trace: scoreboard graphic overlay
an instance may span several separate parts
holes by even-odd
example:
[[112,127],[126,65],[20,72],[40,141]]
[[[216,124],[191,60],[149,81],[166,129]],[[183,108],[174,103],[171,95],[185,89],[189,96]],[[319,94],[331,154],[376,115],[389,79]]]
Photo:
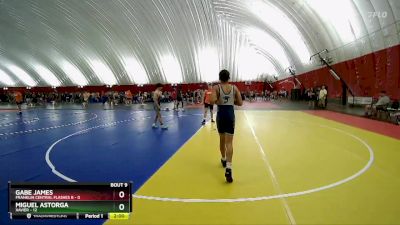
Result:
[[132,182],[110,183],[17,183],[9,182],[9,209],[10,219],[128,219],[132,210]]

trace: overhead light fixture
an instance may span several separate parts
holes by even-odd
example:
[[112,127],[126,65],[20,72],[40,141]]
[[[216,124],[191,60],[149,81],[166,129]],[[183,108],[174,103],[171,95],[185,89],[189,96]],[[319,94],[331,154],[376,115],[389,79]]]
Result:
[[296,74],[296,70],[295,65],[292,65],[288,67],[284,70],[287,71],[288,71],[290,75],[291,75],[295,76]]
[[27,72],[26,72],[20,68],[14,65],[10,65],[8,68],[12,73],[18,77],[21,81],[27,85],[31,86],[35,86],[36,84],[36,83]]
[[[356,5],[351,1],[346,0],[334,1],[309,0],[305,0],[305,2],[321,19],[324,24],[329,24],[342,41],[342,43],[350,43],[354,41],[363,34],[363,29],[358,28],[358,11]],[[336,13],[340,11],[342,13]],[[340,4],[337,3],[340,2]]]
[[31,87],[29,86],[25,88],[28,90],[31,90]]
[[112,85],[117,84],[117,80],[112,71],[105,63],[101,61],[96,59],[91,59],[93,60],[89,60],[89,62],[90,66],[95,73],[95,75],[104,83],[102,84]]
[[78,88],[83,88],[83,86],[82,85],[78,85]]
[[261,74],[267,73],[272,74],[277,72],[274,66],[269,59],[262,54],[257,54],[255,48],[245,46],[240,49],[237,61],[238,63],[238,73],[242,81],[243,80],[256,80],[259,76]]
[[148,83],[148,76],[146,71],[143,66],[135,57],[129,56],[130,57],[126,57],[123,59],[123,63],[126,71],[132,83]]
[[278,33],[291,47],[299,58],[302,63],[307,64],[309,63],[308,58],[310,54],[308,47],[307,47],[304,35],[301,33],[297,26],[286,14],[287,13],[281,10],[281,9],[266,1],[256,0],[249,1],[248,6],[251,12],[252,12],[264,23],[274,31],[274,33]]
[[169,54],[162,56],[161,59],[161,68],[165,77],[168,83],[169,82],[178,83],[183,81],[181,66],[179,62],[173,55]]
[[77,85],[87,85],[88,83],[87,79],[85,77],[79,69],[74,65],[68,61],[63,61],[61,64],[62,69],[67,76]]
[[198,67],[200,71],[201,76],[201,80],[207,82],[213,81],[215,77],[215,74],[218,74],[220,66],[219,65],[219,59],[216,48],[209,47],[201,50],[200,51],[198,55]]
[[2,70],[0,70],[0,82],[5,84],[9,86],[14,86],[15,84],[14,80],[5,72]]
[[[272,36],[267,32],[261,29],[252,27],[251,27],[244,29],[245,34],[247,35],[252,45],[257,46],[257,48],[266,54],[273,55],[277,62],[279,62],[283,68],[289,67],[290,63],[288,56],[285,51],[284,47]],[[254,47],[250,46],[250,47],[254,49]]]
[[8,87],[3,87],[3,90],[8,90]]
[[60,86],[61,84],[57,77],[47,68],[41,65],[37,65],[34,67],[36,71],[45,82],[52,86]]

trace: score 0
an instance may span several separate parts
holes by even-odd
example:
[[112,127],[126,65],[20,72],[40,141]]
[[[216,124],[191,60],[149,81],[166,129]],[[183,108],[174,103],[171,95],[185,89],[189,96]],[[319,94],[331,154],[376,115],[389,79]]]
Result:
[[[123,191],[119,191],[118,196],[120,199],[124,199],[125,197],[125,192]],[[125,204],[124,203],[120,203],[118,207],[118,208],[120,211],[124,211],[125,207]]]

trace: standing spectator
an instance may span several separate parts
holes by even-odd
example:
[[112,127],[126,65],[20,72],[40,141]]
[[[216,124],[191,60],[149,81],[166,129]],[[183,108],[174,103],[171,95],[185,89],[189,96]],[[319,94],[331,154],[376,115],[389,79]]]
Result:
[[176,88],[174,88],[172,93],[171,94],[171,98],[173,102],[174,106],[173,110],[177,110],[177,93]]
[[22,113],[21,104],[22,106],[23,100],[23,96],[21,92],[17,91],[14,92],[15,101],[17,105],[18,109],[18,114],[21,115]]
[[254,91],[251,90],[249,94],[249,101],[252,102],[254,101]]
[[213,104],[211,104],[211,100],[212,94],[213,89],[211,84],[209,84],[208,87],[208,89],[203,92],[204,108],[204,117],[202,123],[202,125],[205,125],[207,116],[207,111],[210,110],[210,112],[211,122],[214,123],[213,116]]
[[86,91],[83,93],[83,102],[82,104],[84,109],[88,107],[90,95],[90,93]]
[[133,96],[130,90],[126,90],[128,91],[125,91],[125,97],[126,99],[125,104],[128,105],[132,104],[132,100]]
[[180,102],[183,110],[183,95],[182,90],[178,90],[177,95],[176,110],[180,109],[179,108],[179,104]]
[[319,105],[321,108],[325,108],[326,106],[326,100],[328,92],[327,91],[324,85],[323,85],[319,93]]
[[309,104],[309,108],[314,109],[315,109],[316,96],[316,94],[313,88],[310,88],[307,93],[307,95],[309,103],[308,106]]

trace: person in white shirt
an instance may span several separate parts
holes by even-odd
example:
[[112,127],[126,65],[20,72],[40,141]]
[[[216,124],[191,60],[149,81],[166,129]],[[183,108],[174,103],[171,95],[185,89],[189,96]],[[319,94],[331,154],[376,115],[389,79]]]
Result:
[[322,87],[319,93],[319,106],[323,108],[327,107],[326,106],[326,100],[328,92],[327,91],[325,87],[326,86],[322,86]]

